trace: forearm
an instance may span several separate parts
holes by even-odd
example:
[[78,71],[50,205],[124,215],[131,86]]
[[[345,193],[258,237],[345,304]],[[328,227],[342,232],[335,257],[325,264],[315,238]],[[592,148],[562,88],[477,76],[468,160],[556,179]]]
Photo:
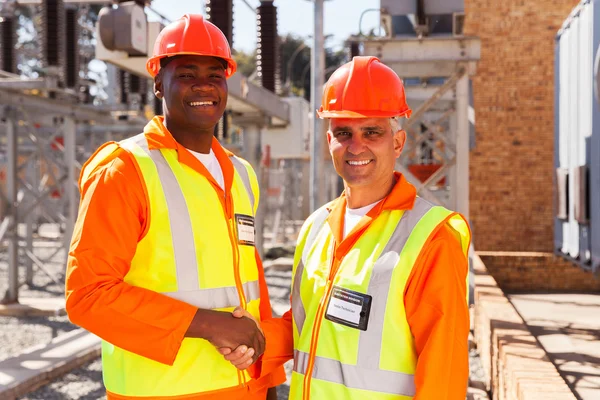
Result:
[[[66,284],[67,299],[66,308],[71,321],[95,334],[110,343],[126,350],[162,363],[172,365],[185,334],[196,312],[195,307],[152,291],[130,285],[114,277],[96,277],[92,279],[83,279],[85,270],[91,270],[81,265],[75,266],[76,260],[70,259],[70,271]],[[78,282],[88,282],[85,286]]]
[[265,351],[258,363],[252,366],[249,370],[252,377],[256,378],[263,377],[281,368],[285,362],[293,358],[293,347],[292,320],[291,311],[287,311],[281,318],[272,318],[262,321],[261,325],[266,341],[266,346]]
[[415,375],[416,393],[415,400],[436,399],[445,400],[464,399],[466,395],[469,368],[468,359],[469,312],[466,300],[466,276],[468,269],[467,260],[461,249],[460,244],[447,229],[442,229],[428,247],[423,256],[414,266],[405,296],[405,303],[408,321],[413,335],[418,359]]

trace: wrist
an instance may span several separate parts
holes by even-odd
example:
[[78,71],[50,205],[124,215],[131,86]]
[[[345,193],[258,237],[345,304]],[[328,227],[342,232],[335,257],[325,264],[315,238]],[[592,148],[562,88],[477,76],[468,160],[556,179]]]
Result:
[[187,337],[197,338],[204,339],[210,341],[212,337],[212,330],[211,328],[215,326],[214,320],[216,315],[221,312],[210,310],[202,309],[198,309],[191,322],[185,335]]

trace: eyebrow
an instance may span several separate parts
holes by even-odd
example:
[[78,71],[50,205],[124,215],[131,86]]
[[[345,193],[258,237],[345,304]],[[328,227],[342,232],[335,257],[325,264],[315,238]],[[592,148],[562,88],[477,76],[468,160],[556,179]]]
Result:
[[[381,131],[385,129],[381,127],[376,125],[374,126],[369,126],[361,127],[360,130],[364,132],[365,131]],[[331,131],[334,133],[345,131],[352,131],[352,128],[349,126],[339,126],[335,128]]]
[[366,126],[361,128],[362,131],[380,131],[385,129],[379,126],[375,125],[376,126]]
[[[199,70],[198,66],[194,64],[184,64],[186,65],[182,65],[176,66],[176,69],[184,69]],[[225,69],[220,65],[213,65],[208,67],[208,70],[213,71],[225,71]]]

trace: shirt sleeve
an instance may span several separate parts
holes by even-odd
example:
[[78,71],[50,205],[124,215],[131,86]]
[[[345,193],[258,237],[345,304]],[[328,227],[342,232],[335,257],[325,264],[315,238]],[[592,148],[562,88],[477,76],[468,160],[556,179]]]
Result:
[[187,330],[197,310],[195,307],[155,292],[123,282],[128,272],[139,241],[145,233],[147,221],[147,197],[135,163],[124,149],[117,149],[81,183],[81,200],[68,258],[66,284],[66,309],[72,322],[90,331],[111,344],[161,363],[172,365],[175,359]]
[[[291,310],[286,313],[282,318],[272,318],[272,311],[269,298],[268,287],[264,275],[264,269],[258,252],[256,252],[256,258],[259,271],[260,303],[261,328],[265,337],[266,342],[265,351],[256,363],[249,367],[248,372],[250,376],[258,380],[261,386],[264,384],[269,387],[273,387],[285,382],[286,378],[285,372],[282,366],[291,356],[285,358],[288,353],[293,355],[293,344],[291,332]],[[282,354],[282,347],[286,349],[291,348],[286,354]]]
[[468,271],[468,262],[452,229],[445,225],[437,232],[416,264],[409,278],[405,295],[405,306],[407,317],[415,342],[418,359],[415,376],[416,390],[415,400],[435,399],[442,400],[465,399],[467,390],[469,365],[468,355],[469,312],[466,297],[466,279]]

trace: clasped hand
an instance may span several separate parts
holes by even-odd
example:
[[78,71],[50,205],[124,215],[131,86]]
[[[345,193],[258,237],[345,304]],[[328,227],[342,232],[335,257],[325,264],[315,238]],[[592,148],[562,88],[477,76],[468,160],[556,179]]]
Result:
[[256,325],[259,332],[259,340],[251,347],[243,344],[236,347],[231,347],[225,344],[217,346],[220,354],[233,365],[240,370],[243,370],[249,367],[261,356],[264,351],[265,345],[265,340],[263,332],[258,323],[249,312],[240,307],[236,307],[232,314],[236,318],[241,319],[245,317],[252,320]]

